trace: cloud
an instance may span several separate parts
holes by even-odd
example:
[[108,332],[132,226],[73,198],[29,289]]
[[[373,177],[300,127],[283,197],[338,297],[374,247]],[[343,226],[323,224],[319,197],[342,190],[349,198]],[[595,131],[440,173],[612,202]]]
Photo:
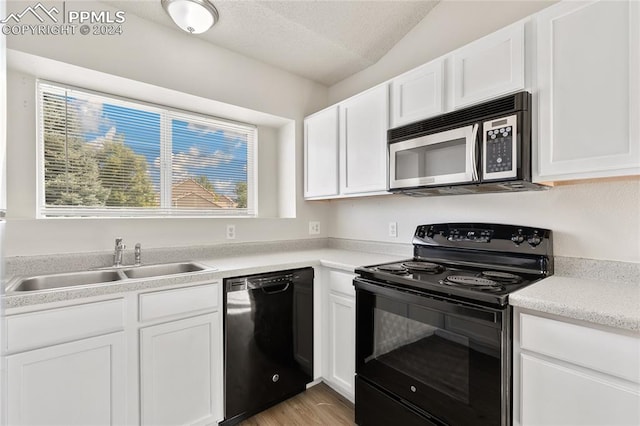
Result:
[[205,125],[193,123],[194,122],[189,122],[187,126],[187,129],[201,135],[205,135],[219,131],[219,129],[216,129]]
[[99,136],[94,139],[90,141],[86,142],[87,145],[93,148],[99,149],[103,147],[106,142],[112,142],[115,135],[117,131],[114,125],[102,136]]
[[226,181],[219,181],[217,180],[212,182],[212,184],[216,193],[220,194],[229,195],[235,195],[236,182]]
[[74,98],[72,100],[72,104],[77,111],[80,118],[80,125],[81,123],[83,133],[98,133],[100,129],[108,126],[112,128],[113,124],[103,113],[103,103],[94,99],[82,99]]
[[172,154],[172,162],[174,171],[177,169],[201,169],[214,168],[223,163],[230,163],[234,158],[233,154],[227,153],[220,150],[215,151],[213,154],[205,154],[195,147],[190,147],[187,152],[181,152]]
[[246,135],[244,134],[217,127],[192,122],[188,122],[186,129],[201,136],[205,136],[211,134],[217,133],[221,133],[224,138],[226,142],[238,141],[235,145],[236,149],[246,143]]

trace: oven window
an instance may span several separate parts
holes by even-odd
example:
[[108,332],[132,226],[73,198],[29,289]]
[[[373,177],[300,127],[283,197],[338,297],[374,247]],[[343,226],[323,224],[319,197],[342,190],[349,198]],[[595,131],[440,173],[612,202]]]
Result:
[[[499,424],[501,416],[502,368],[501,357],[502,337],[501,328],[495,324],[445,312],[435,309],[359,291],[358,296],[358,311],[357,374],[377,384],[398,397],[411,403],[443,421],[453,424]],[[361,323],[369,324],[362,328]]]
[[464,173],[466,169],[466,138],[460,138],[454,140],[433,144],[420,146],[413,148],[396,152],[395,156],[396,166],[396,180],[438,176],[459,173]]

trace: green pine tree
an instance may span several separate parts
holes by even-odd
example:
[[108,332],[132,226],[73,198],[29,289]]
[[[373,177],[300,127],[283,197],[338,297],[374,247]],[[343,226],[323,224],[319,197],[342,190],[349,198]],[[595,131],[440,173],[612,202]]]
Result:
[[124,136],[116,135],[113,140],[105,142],[97,155],[102,185],[111,191],[105,205],[116,207],[152,207],[158,205],[152,182],[147,172],[147,162],[145,157],[136,153],[129,147],[124,144]]
[[236,185],[236,197],[237,207],[240,208],[247,208],[247,182],[238,182]]
[[45,180],[45,201],[47,205],[98,206],[104,206],[109,194],[109,190],[103,187],[99,178],[99,170],[94,151],[85,144],[83,139],[73,134],[73,129],[79,129],[79,122],[73,113],[66,113],[64,96],[45,95],[43,104],[44,112],[44,158]]

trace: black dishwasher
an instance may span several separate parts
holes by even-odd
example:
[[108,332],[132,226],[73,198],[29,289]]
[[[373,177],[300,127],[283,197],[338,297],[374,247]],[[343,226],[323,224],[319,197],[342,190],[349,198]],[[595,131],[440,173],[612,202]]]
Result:
[[233,425],[306,389],[306,384],[313,380],[313,267],[224,279],[225,389],[225,420],[220,424]]

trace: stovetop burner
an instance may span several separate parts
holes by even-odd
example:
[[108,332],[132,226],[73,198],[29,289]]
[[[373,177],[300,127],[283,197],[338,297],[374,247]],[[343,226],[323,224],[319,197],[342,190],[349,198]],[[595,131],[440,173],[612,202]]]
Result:
[[445,278],[441,283],[448,285],[459,286],[469,288],[474,290],[489,291],[499,291],[504,289],[502,284],[498,282],[484,278],[480,277],[467,276],[459,275],[452,275]]
[[501,283],[513,284],[518,283],[522,281],[522,277],[511,273],[498,271],[484,271],[481,273],[481,277],[494,281]]
[[435,274],[443,272],[445,268],[443,266],[436,263],[428,262],[420,262],[414,261],[412,262],[404,262],[402,265],[407,269],[411,271],[431,273]]
[[379,271],[386,272],[397,275],[405,275],[409,273],[408,269],[401,264],[387,264],[385,265],[380,265],[375,268],[379,270]]

